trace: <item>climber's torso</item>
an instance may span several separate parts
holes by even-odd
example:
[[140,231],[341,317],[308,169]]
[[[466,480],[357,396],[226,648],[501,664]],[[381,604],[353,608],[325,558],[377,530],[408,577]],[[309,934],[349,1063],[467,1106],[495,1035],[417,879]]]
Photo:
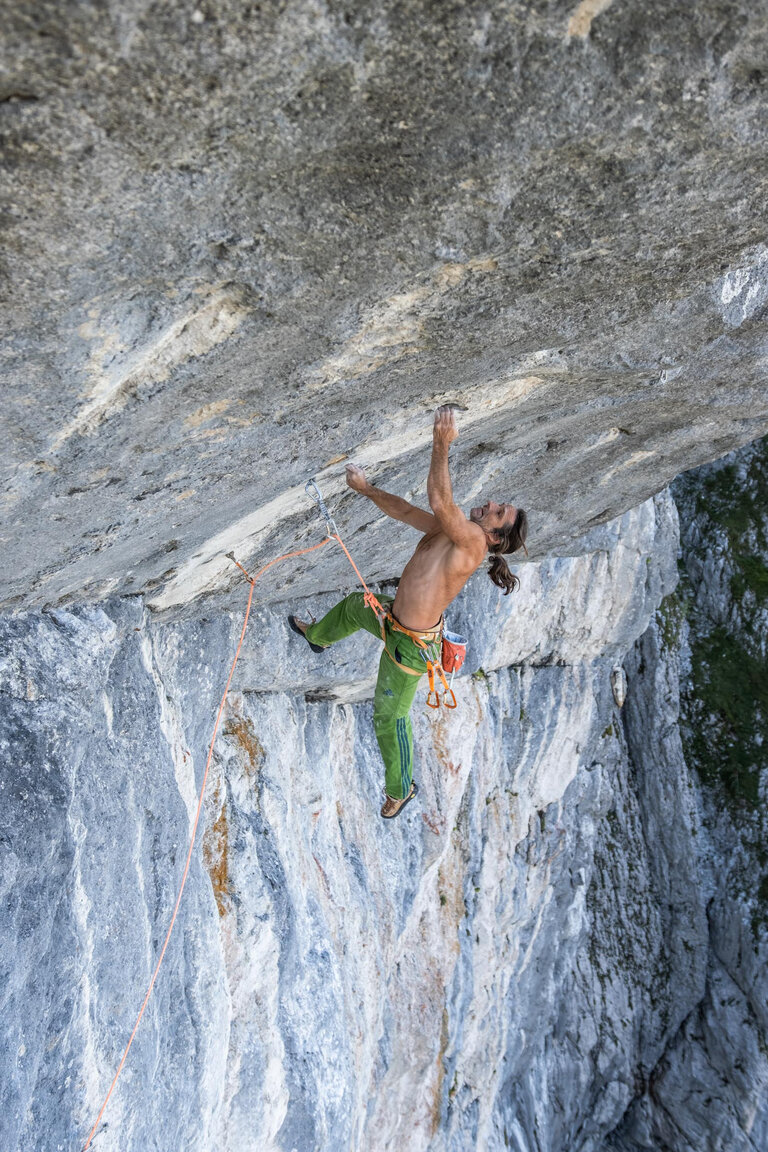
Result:
[[484,536],[479,532],[477,545],[474,549],[460,548],[440,529],[434,529],[423,536],[401,576],[392,609],[397,620],[406,627],[416,630],[427,630],[435,626],[448,606],[483,560],[486,554]]

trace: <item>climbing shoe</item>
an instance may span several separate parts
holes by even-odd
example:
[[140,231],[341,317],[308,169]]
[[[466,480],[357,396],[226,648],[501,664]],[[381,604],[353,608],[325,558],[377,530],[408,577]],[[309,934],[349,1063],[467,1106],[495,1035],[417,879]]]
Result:
[[403,808],[418,794],[418,787],[416,783],[412,782],[409,792],[404,798],[393,798],[387,795],[381,810],[381,816],[386,819],[391,819],[399,815]]
[[[295,615],[289,615],[288,620],[289,624],[293,631],[304,638],[309,645],[313,652],[319,653],[324,652],[327,646],[323,646],[312,643],[305,635],[305,630],[301,628]],[[315,623],[316,621],[313,617],[310,623]]]

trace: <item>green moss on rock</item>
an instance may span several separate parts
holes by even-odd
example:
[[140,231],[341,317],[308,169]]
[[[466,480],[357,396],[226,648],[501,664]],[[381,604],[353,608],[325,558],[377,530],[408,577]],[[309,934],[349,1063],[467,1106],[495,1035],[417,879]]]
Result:
[[768,568],[761,556],[749,553],[745,554],[735,553],[733,559],[735,570],[731,579],[731,592],[735,601],[741,603],[749,590],[754,594],[756,602],[759,606],[768,601]]
[[689,593],[680,584],[676,590],[662,600],[657,613],[657,621],[664,646],[669,649],[678,649],[680,646],[684,621],[688,617],[691,605],[691,599]]
[[692,723],[686,740],[688,752],[704,780],[710,783],[721,780],[730,799],[756,807],[759,803],[759,772],[766,767],[766,750],[768,743],[765,720],[768,716],[768,669],[764,660],[748,651],[736,634],[721,626],[692,645]]
[[[685,565],[694,576],[682,575],[681,588],[687,588],[691,659],[690,681],[683,697],[686,755],[707,784],[722,787],[725,799],[739,809],[760,810],[760,773],[768,767],[768,668],[762,638],[764,605],[768,602],[768,521],[768,438],[728,463],[699,474],[691,473],[678,482],[683,505],[695,519],[695,531],[689,535],[688,556],[695,555],[706,568],[712,548],[719,547],[731,576],[725,587],[726,596],[713,617],[698,599],[698,565]],[[680,610],[675,601],[679,591],[662,603],[658,616],[665,643],[674,641]]]
[[746,477],[742,475],[739,468],[732,463],[718,469],[701,479],[696,496],[696,517],[703,521],[710,520],[726,531],[735,556],[743,544],[743,538],[754,530],[759,547],[765,547],[767,543],[762,513],[768,506],[768,440],[763,440],[750,461]]

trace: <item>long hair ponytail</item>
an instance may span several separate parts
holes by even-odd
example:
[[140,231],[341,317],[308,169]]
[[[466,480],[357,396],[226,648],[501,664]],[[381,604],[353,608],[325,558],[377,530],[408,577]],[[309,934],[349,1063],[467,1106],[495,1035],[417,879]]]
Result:
[[513,525],[497,530],[499,541],[489,546],[489,552],[491,557],[488,571],[490,578],[495,585],[503,590],[505,595],[519,587],[519,579],[509,569],[506,561],[502,558],[503,554],[509,554],[522,547],[527,555],[526,541],[528,529],[528,521],[526,512],[519,508]]

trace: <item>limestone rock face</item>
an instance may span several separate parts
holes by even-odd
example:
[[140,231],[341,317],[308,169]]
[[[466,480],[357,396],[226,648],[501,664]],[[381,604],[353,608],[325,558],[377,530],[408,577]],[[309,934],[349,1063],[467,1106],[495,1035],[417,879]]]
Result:
[[4,246],[0,671],[0,995],[0,1149],[66,1152],[82,1146],[116,1069],[165,935],[184,864],[210,733],[240,628],[247,587],[227,553],[254,569],[277,554],[316,543],[325,531],[303,486],[315,474],[363,573],[379,588],[397,579],[416,537],[344,487],[344,462],[360,462],[374,481],[424,505],[433,407],[454,403],[461,434],[451,452],[455,491],[461,505],[506,498],[529,509],[531,561],[517,566],[521,589],[506,600],[479,571],[453,606],[449,623],[471,641],[456,713],[414,711],[420,796],[396,822],[380,820],[382,772],[370,719],[377,644],[366,634],[317,657],[286,626],[285,616],[308,603],[318,615],[355,582],[336,543],[275,568],[262,581],[218,740],[187,888],[159,980],[95,1145],[101,1152],[467,1152],[701,1152],[745,1152],[768,1145],[765,821],[767,543],[765,445],[677,482],[672,500],[665,484],[768,430],[765,5],[729,0],[675,6],[664,0],[500,0],[471,4],[373,0],[202,0],[199,6],[87,0],[67,7],[43,0],[4,14],[7,63],[0,79]]
[[[387,0],[346,5],[318,0],[206,0],[197,7],[124,0],[63,6],[45,0],[6,13],[7,65],[0,86],[3,145],[7,340],[3,345],[4,549],[0,603],[21,608],[144,592],[156,608],[178,611],[200,595],[232,590],[237,578],[225,552],[256,562],[314,538],[302,483],[317,473],[367,574],[380,581],[399,575],[407,545],[391,548],[369,505],[344,492],[343,462],[355,457],[382,483],[423,501],[432,409],[441,401],[459,404],[462,435],[454,451],[457,495],[462,503],[492,496],[514,500],[531,511],[533,557],[567,554],[588,530],[642,503],[682,469],[721,455],[768,428],[765,376],[768,259],[763,224],[766,195],[765,7],[738,0],[671,5],[665,0],[450,4]],[[339,553],[295,573],[301,594],[340,587],[349,577]],[[261,595],[281,598],[274,581]]]
[[[534,1137],[550,1149],[597,1148],[628,1110],[641,1068],[650,1069],[702,995],[708,938],[690,833],[698,817],[676,734],[674,685],[663,665],[649,680],[629,661],[633,721],[625,728],[611,691],[611,669],[646,629],[658,601],[675,586],[676,514],[666,496],[613,524],[601,551],[527,567],[520,593],[504,602],[486,579],[463,598],[458,617],[477,646],[470,669],[457,680],[460,709],[434,718],[415,710],[420,797],[396,823],[379,819],[382,774],[368,704],[317,699],[333,679],[297,637],[271,652],[277,690],[291,665],[306,692],[268,691],[263,662],[246,657],[225,717],[206,800],[206,823],[162,974],[97,1142],[120,1151],[154,1146],[231,1150],[531,1148]],[[6,1004],[11,1074],[3,1077],[3,1147],[76,1145],[93,1121],[137,1011],[175,899],[211,724],[239,626],[235,618],[162,625],[133,600],[5,619],[2,687],[4,743],[16,766],[3,787],[4,956],[13,957]],[[376,644],[364,635],[343,643],[350,653]],[[257,619],[245,647],[258,649],[264,622]],[[350,666],[337,665],[341,695],[350,689]],[[647,765],[634,744],[657,750]]]
[[[281,622],[289,604],[257,610],[216,745],[201,834],[164,966],[96,1143],[111,1152],[157,1147],[224,1152],[354,1149],[459,1152],[471,1147],[559,1152],[729,1151],[761,1147],[766,1133],[765,983],[763,762],[756,751],[746,773],[734,776],[720,704],[707,687],[733,656],[709,643],[724,619],[746,658],[761,659],[762,532],[763,458],[758,451],[679,486],[685,580],[676,591],[678,531],[676,507],[666,493],[607,526],[597,549],[525,567],[520,591],[505,601],[480,573],[456,607],[454,622],[469,633],[471,658],[457,681],[459,709],[433,717],[414,709],[419,797],[394,823],[380,820],[382,771],[371,724],[370,677],[377,644],[364,634],[317,658]],[[7,1149],[81,1147],[116,1068],[166,931],[183,865],[212,723],[241,622],[227,613],[164,624],[137,598],[3,618],[0,696],[2,903],[5,1044],[2,1054],[0,1144]],[[749,694],[766,683],[749,677],[738,723],[764,723]],[[611,685],[617,666],[627,675],[627,700],[620,710]],[[736,476],[746,503],[727,503]]]

